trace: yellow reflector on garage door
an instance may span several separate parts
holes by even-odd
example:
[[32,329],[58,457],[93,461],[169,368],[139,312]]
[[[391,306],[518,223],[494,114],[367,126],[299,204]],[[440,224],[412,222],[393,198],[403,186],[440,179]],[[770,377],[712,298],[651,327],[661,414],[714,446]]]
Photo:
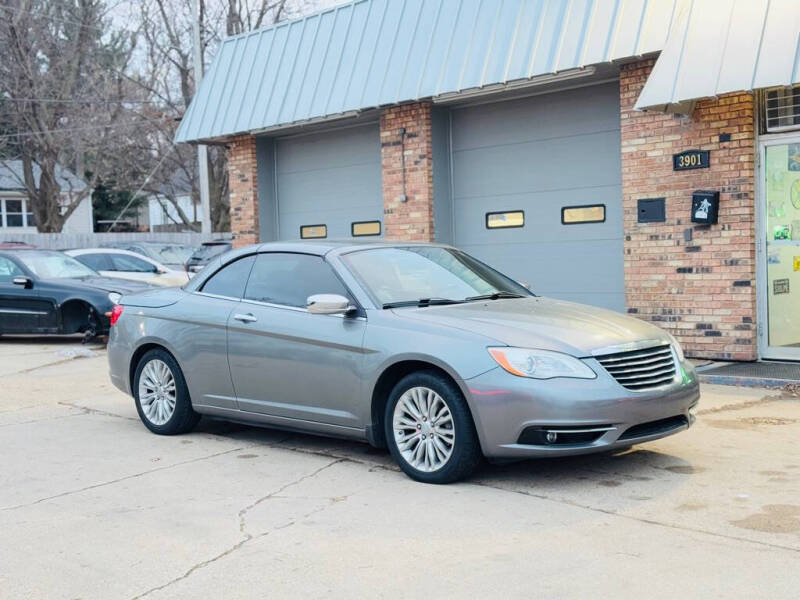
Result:
[[317,225],[311,225],[301,226],[300,231],[300,235],[301,239],[326,238],[327,236],[327,226],[323,224]]
[[524,224],[524,211],[510,211],[508,212],[492,212],[486,214],[486,227],[489,229],[501,228],[522,227]]

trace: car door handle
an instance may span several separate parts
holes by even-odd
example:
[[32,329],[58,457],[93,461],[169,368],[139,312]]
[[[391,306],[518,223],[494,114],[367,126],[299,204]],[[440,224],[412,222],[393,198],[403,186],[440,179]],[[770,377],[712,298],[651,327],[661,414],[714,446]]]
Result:
[[257,319],[251,312],[246,314],[234,314],[233,319],[244,323],[248,323],[257,321]]

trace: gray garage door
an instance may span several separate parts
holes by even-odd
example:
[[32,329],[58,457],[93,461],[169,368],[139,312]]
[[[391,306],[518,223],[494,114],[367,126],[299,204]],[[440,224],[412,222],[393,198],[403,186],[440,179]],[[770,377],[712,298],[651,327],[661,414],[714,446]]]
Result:
[[362,223],[355,227],[358,233],[372,234],[378,229],[382,214],[381,165],[378,124],[364,125],[319,133],[276,139],[276,162],[279,238],[286,240],[305,237],[350,238],[352,223]]
[[[624,311],[619,94],[617,82],[555,93],[458,109],[452,112],[452,134],[454,217],[454,244],[515,278],[530,283],[535,293]],[[592,222],[562,224],[562,210],[566,207],[565,220],[596,220]],[[573,210],[568,208],[589,205],[595,208]]]

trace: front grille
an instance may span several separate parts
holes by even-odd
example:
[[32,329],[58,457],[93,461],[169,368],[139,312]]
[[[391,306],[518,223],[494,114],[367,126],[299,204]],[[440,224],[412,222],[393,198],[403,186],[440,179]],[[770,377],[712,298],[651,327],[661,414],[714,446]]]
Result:
[[667,432],[671,430],[684,427],[688,425],[688,421],[685,415],[676,415],[676,416],[645,423],[634,426],[626,430],[618,439],[623,440],[654,435]]
[[595,357],[601,364],[621,385],[630,390],[643,391],[664,385],[672,381],[676,374],[676,366],[670,344],[665,344],[649,348],[611,354]]

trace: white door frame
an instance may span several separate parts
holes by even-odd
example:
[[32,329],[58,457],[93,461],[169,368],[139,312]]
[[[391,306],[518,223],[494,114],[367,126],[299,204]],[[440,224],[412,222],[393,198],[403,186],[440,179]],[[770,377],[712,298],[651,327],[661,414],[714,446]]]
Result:
[[768,296],[769,284],[767,272],[766,227],[766,217],[768,208],[766,200],[766,147],[794,143],[800,143],[800,133],[790,133],[763,135],[758,137],[758,163],[756,171],[756,273],[758,350],[760,358],[776,360],[800,360],[800,348],[776,347],[769,347],[768,306]]

